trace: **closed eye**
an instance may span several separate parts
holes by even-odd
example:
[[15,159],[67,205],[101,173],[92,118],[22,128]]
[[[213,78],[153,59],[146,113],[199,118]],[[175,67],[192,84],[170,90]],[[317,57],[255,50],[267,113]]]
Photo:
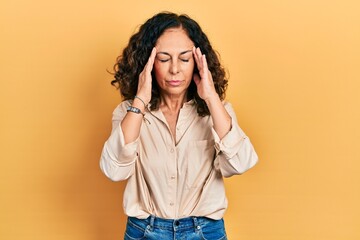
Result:
[[171,59],[157,59],[161,62],[167,62]]
[[184,62],[189,62],[189,59],[179,59]]

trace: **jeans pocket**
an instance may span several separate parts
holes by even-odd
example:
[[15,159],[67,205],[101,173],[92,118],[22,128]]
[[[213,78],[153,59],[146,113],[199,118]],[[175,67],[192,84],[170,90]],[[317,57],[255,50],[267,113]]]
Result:
[[135,223],[130,220],[128,220],[126,227],[125,235],[124,240],[140,240],[145,239],[147,229]]
[[203,240],[226,240],[227,238],[223,219],[217,220],[207,219],[209,220],[202,223],[200,223],[200,233]]

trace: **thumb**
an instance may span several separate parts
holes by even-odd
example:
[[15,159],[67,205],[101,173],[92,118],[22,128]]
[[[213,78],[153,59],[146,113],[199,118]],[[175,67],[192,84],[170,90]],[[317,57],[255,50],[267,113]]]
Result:
[[193,79],[196,85],[198,85],[200,82],[200,77],[196,72],[193,77]]

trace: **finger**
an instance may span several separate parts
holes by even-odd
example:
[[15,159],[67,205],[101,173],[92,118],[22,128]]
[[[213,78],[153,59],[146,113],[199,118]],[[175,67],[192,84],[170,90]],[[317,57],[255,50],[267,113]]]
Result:
[[152,50],[148,60],[145,66],[145,68],[147,72],[151,72],[153,68],[153,66],[155,59],[156,54],[156,50],[155,46]]
[[204,70],[207,71],[208,70],[208,66],[205,54],[203,55],[202,56],[202,61]]
[[200,49],[199,47],[195,49],[195,54],[197,61],[197,65],[199,72],[202,71],[203,65],[202,60],[202,56],[201,58],[202,54]]
[[196,48],[194,45],[193,50],[193,55],[198,69],[199,69],[199,65],[200,65],[196,50]]
[[196,53],[198,60],[199,64],[198,65],[200,71],[203,65],[202,60],[202,53],[199,47],[196,49]]
[[198,74],[194,74],[193,79],[196,85],[198,85],[199,84],[201,80],[199,75]]

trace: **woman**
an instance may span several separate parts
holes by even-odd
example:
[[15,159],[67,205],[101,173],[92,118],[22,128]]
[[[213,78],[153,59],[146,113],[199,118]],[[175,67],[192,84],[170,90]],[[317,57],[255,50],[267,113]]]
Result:
[[223,216],[227,206],[223,178],[242,173],[256,164],[257,156],[249,140],[238,125],[235,114],[230,104],[223,101],[227,84],[224,71],[207,37],[196,22],[187,16],[166,12],[158,14],[147,20],[131,38],[115,66],[115,79],[111,83],[119,87],[124,100],[113,112],[113,131],[104,146],[100,162],[101,168],[105,175],[114,181],[127,180],[123,204],[125,212],[128,216],[125,239],[226,239]]

